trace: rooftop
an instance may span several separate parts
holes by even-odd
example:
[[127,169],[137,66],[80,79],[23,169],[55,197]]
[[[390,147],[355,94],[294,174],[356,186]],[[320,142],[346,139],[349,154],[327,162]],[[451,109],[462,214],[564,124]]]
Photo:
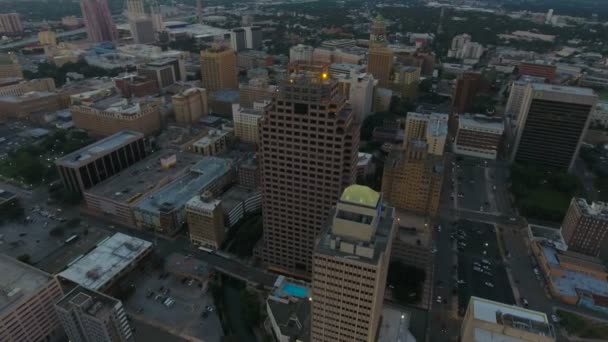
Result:
[[77,286],[67,294],[58,302],[55,305],[69,311],[74,307],[82,308],[84,314],[101,319],[108,317],[113,311],[115,306],[120,302],[116,299],[99,292],[91,290],[81,286]]
[[585,96],[591,96],[595,97],[596,96],[593,90],[589,88],[576,87],[568,86],[561,86],[549,84],[541,83],[533,83],[532,88],[537,91],[541,91],[557,93],[561,93],[570,95]]
[[97,290],[104,287],[107,283],[126,268],[130,266],[132,262],[152,248],[152,243],[135,237],[120,233],[117,233],[112,236],[105,239],[98,243],[95,249],[71,262],[66,270],[58,274],[63,278],[70,280],[80,285],[93,290]]
[[57,160],[55,164],[71,167],[82,165],[110,152],[128,144],[136,140],[143,138],[144,134],[134,131],[120,131],[85,147],[69,154]]
[[44,91],[30,91],[32,92],[28,92],[21,95],[12,95],[4,96],[0,97],[0,101],[5,102],[18,103],[29,100],[37,98],[41,98],[48,97],[57,96],[57,93]]
[[400,310],[395,307],[392,307],[385,304],[382,309],[382,317],[379,334],[377,342],[416,342],[416,340],[409,330],[409,325],[411,314],[410,312]]
[[[174,149],[165,149],[157,152],[149,156],[105,181],[88,190],[88,193],[101,197],[107,198],[117,202],[135,203],[146,194],[163,186],[181,176],[192,166],[202,159],[201,155],[192,153],[184,152]],[[175,162],[173,163],[173,156],[175,156]]]
[[170,209],[183,207],[191,198],[199,194],[217,179],[227,174],[230,170],[232,166],[230,161],[224,159],[213,157],[206,157],[190,168],[190,172],[165,186],[141,200],[136,207],[139,210],[156,213],[165,208]]
[[6,313],[10,312],[11,308],[19,303],[23,302],[33,295],[47,287],[52,280],[52,276],[38,269],[3,254],[0,257],[0,274],[3,274],[0,278],[0,317]]
[[529,224],[528,228],[531,236],[531,240],[537,240],[544,241],[553,245],[558,249],[562,250],[566,250],[567,248],[566,244],[562,235],[561,229],[552,227],[542,226],[533,224]]
[[608,203],[604,202],[597,201],[590,204],[583,198],[575,198],[575,202],[579,209],[586,215],[591,216],[598,219],[608,220]]
[[358,152],[358,158],[357,165],[360,166],[364,166],[371,162],[373,158],[373,155],[369,153]]
[[467,114],[459,115],[459,128],[476,128],[489,129],[497,131],[502,134],[504,127],[504,120],[500,117],[491,117],[486,115],[480,114]]
[[[276,321],[282,334],[291,338],[290,340],[302,341],[306,342],[310,340],[310,317],[311,313],[310,302],[307,297],[308,289],[304,286],[295,283],[287,282],[285,276],[279,276],[275,282],[273,293],[268,297],[267,304],[268,309]],[[304,291],[304,296],[300,296],[295,293]]]
[[366,186],[364,186],[355,184],[348,187],[344,190],[342,195],[340,201],[352,203],[366,206],[375,208],[381,195],[377,192]]
[[427,127],[427,136],[437,137],[446,136],[448,132],[448,121],[449,117],[448,114],[442,113],[431,113],[428,117],[429,123]]

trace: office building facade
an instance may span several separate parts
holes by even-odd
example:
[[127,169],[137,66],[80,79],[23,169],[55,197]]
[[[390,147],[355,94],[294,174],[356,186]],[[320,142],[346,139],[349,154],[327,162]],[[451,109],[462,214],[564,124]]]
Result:
[[458,129],[454,143],[454,152],[458,154],[494,160],[496,160],[502,140],[504,129],[504,123],[502,118],[494,118],[479,114],[474,115],[461,115],[458,120]]
[[144,16],[136,18],[130,19],[130,22],[133,40],[137,44],[150,44],[156,42],[156,33],[153,20],[150,16]]
[[448,132],[448,122],[449,118],[448,114],[442,113],[434,113],[428,114],[412,112],[408,112],[405,122],[405,126],[403,148],[406,148],[411,140],[421,140],[426,141],[429,154],[439,156],[443,155],[445,148]]
[[370,36],[367,71],[372,74],[374,78],[378,80],[378,86],[387,88],[390,87],[394,57],[392,50],[387,47],[387,37],[386,24],[382,17],[378,17],[372,21]]
[[191,88],[173,96],[172,97],[172,101],[174,109],[176,122],[188,124],[198,123],[200,119],[207,117],[209,109],[208,108],[208,100],[207,91],[202,88]]
[[572,198],[570,205],[562,223],[562,234],[567,245],[569,251],[576,252],[595,257],[599,256],[601,250],[606,244],[606,236],[608,232],[608,204],[603,202],[594,202],[590,204],[583,198]]
[[224,240],[225,233],[224,218],[224,213],[222,209],[220,200],[214,199],[212,195],[207,192],[199,196],[195,196],[186,203],[186,219],[191,243],[200,246],[216,250],[220,248]]
[[237,104],[233,104],[233,113],[234,133],[237,138],[244,142],[255,144],[259,144],[259,123],[262,117],[263,111],[259,109],[247,108],[243,108]]
[[118,32],[113,22],[108,5],[107,0],[82,0],[80,4],[87,33],[89,40],[93,42],[101,42],[114,41],[118,40]]
[[300,62],[309,64],[312,63],[313,58],[313,54],[314,48],[311,46],[300,44],[297,45],[290,48],[289,60],[291,62],[289,63]]
[[337,82],[322,74],[317,76],[300,74],[281,83],[276,97],[266,109],[260,124],[260,143],[258,155],[262,179],[264,234],[264,260],[269,267],[279,272],[290,273],[309,277],[312,270],[312,253],[315,239],[326,219],[332,206],[340,196],[344,188],[355,182],[358,153],[360,124],[346,103],[346,98],[339,93]]
[[528,85],[521,115],[518,120],[512,155],[512,160],[519,162],[528,162],[568,170],[572,167],[576,158],[597,102],[597,96],[591,89],[574,87],[558,86],[536,83]]
[[201,52],[201,67],[202,87],[210,92],[225,89],[238,89],[237,68],[237,57],[234,50],[219,46],[215,46],[211,48]]
[[505,107],[505,114],[512,117],[516,122],[522,110],[522,106],[528,84],[533,83],[544,83],[545,79],[544,78],[529,76],[521,76],[520,79],[511,83],[509,95],[507,103]]
[[452,98],[452,113],[461,114],[470,111],[473,105],[473,101],[478,92],[482,82],[480,73],[470,72],[460,74],[456,80],[456,84]]
[[15,35],[19,34],[23,32],[23,27],[18,13],[0,13],[0,34],[5,35]]
[[382,195],[365,186],[353,185],[346,188],[336,206],[330,213],[330,223],[321,233],[314,251],[312,289],[311,341],[320,342],[347,341],[376,341],[381,318],[387,274],[396,225],[393,208],[385,206]]
[[5,78],[23,78],[22,69],[17,57],[14,53],[0,53],[0,79]]
[[245,28],[236,28],[230,31],[230,46],[233,51],[238,52],[245,50],[247,47]]
[[258,26],[249,26],[244,28],[245,32],[246,44],[246,48],[249,49],[258,50],[262,48],[262,43],[263,37],[262,28]]
[[81,286],[77,286],[54,305],[59,319],[68,337],[71,342],[131,342],[135,341],[126,313],[120,300],[114,298],[99,292],[87,289]]
[[395,68],[394,75],[392,82],[392,90],[401,96],[402,99],[412,102],[416,100],[418,90],[418,86],[420,79],[420,73],[421,69],[417,67],[407,66],[399,66]]

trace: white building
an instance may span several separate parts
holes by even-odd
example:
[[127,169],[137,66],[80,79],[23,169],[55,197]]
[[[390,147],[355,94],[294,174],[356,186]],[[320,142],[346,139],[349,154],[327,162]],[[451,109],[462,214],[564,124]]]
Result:
[[355,115],[363,121],[363,120],[372,113],[372,109],[374,97],[374,86],[376,81],[371,74],[363,73],[365,74],[355,74],[354,71],[351,75],[349,95],[349,102]]
[[471,36],[467,34],[456,35],[452,40],[452,42],[450,50],[448,52],[448,57],[456,57],[457,53],[462,49],[465,44],[471,41]]
[[524,97],[526,90],[527,85],[531,83],[544,83],[546,79],[541,77],[527,76],[522,76],[519,80],[512,82],[509,97],[505,109],[505,114],[510,117],[516,122],[518,117],[521,111]]
[[306,45],[299,44],[290,48],[290,62],[300,62],[311,63],[313,58],[313,54],[314,48],[310,46]]

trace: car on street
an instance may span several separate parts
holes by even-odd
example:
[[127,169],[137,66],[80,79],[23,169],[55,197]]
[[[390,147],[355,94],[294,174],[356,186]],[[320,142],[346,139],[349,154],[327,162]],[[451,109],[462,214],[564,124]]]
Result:
[[436,301],[437,303],[441,304],[442,302],[442,297],[441,296],[437,296]]
[[494,284],[490,282],[486,282],[483,284],[491,288],[494,288]]
[[557,315],[555,314],[551,314],[551,318],[554,323],[558,323],[559,321],[559,319]]

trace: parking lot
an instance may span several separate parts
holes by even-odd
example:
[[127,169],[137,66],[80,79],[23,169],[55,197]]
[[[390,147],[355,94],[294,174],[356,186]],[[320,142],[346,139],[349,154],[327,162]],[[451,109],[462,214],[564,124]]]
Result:
[[458,222],[457,227],[451,234],[452,243],[458,250],[458,284],[459,312],[463,315],[471,295],[508,304],[515,304],[512,290],[500,255],[494,225],[463,220]]
[[145,271],[138,271],[127,281],[135,283],[136,292],[124,302],[127,312],[137,319],[185,338],[190,337],[211,342],[220,341],[223,334],[221,323],[216,313],[211,295],[202,291],[198,282],[174,276],[161,270],[153,271],[146,267]]

